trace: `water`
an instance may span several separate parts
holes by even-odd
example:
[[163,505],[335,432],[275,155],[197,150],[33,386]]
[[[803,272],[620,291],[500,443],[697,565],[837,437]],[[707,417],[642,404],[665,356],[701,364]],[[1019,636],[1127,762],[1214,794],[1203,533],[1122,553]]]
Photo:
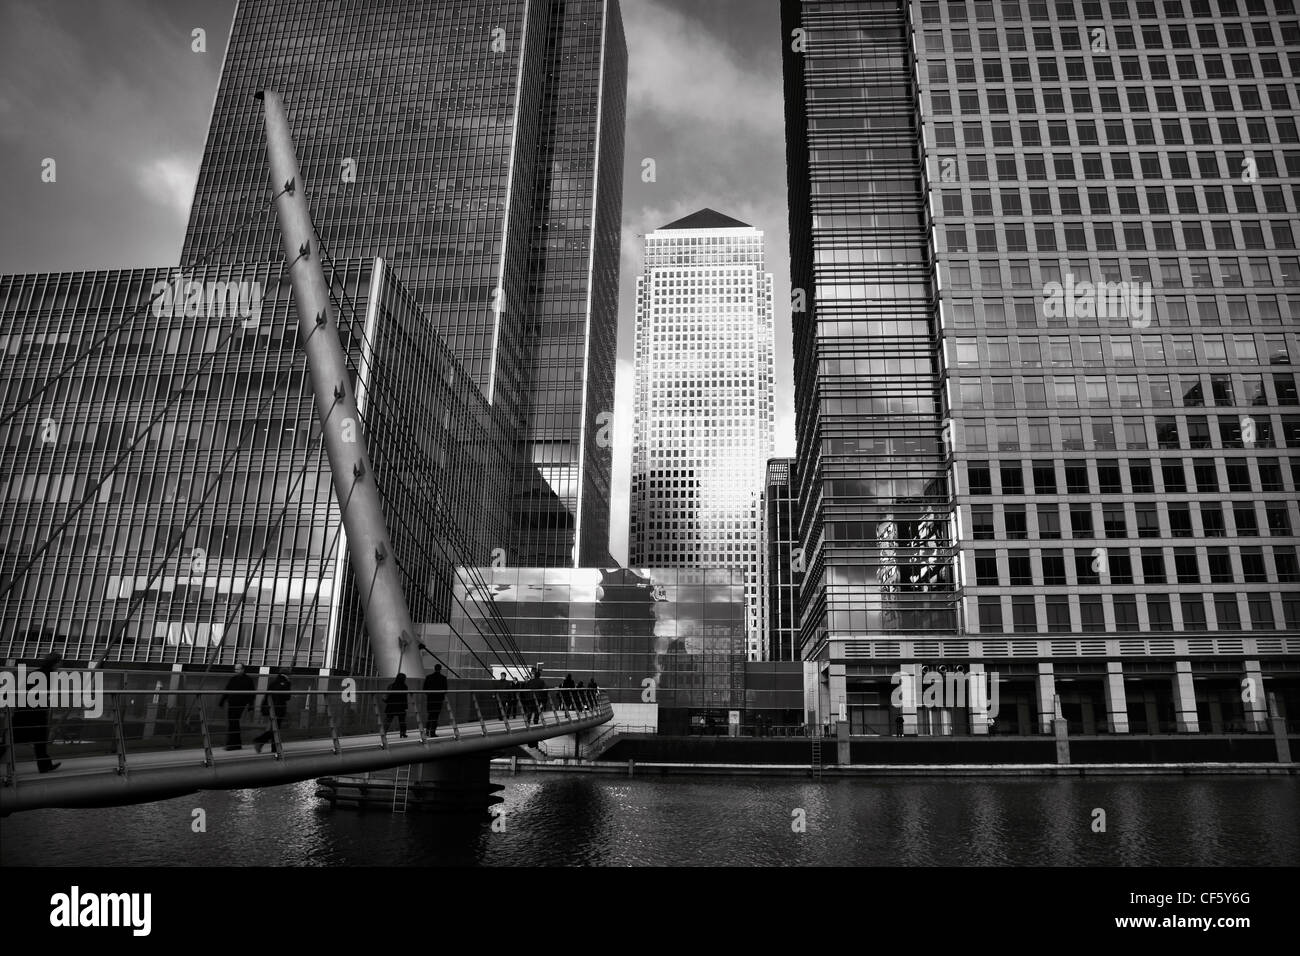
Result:
[[[487,865],[736,865],[751,866],[896,865],[1295,865],[1300,862],[1300,781],[1293,777],[890,778],[807,781],[779,778],[675,776],[630,778],[582,773],[493,774],[504,785],[505,831],[495,833],[487,823],[428,814],[330,810],[314,798],[314,782],[257,791],[212,792],[146,805],[108,809],[32,811],[0,820],[0,865]],[[193,833],[192,810],[206,810],[207,833]],[[1106,812],[1106,833],[1092,832],[1095,808]],[[794,832],[798,809],[804,811],[807,832]]]

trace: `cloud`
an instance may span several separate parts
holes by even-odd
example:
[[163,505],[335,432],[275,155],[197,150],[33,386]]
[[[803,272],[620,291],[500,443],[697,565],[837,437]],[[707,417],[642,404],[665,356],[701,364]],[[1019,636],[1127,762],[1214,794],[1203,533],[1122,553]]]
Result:
[[[675,125],[699,124],[713,129],[715,136],[742,128],[749,134],[768,135],[783,143],[784,129],[781,105],[781,75],[763,68],[761,59],[751,56],[742,59],[722,38],[702,26],[700,22],[656,0],[641,0],[623,5],[626,34],[631,38],[633,68],[629,70],[628,115],[638,123],[658,117]],[[778,108],[772,110],[774,90]]]
[[160,205],[171,208],[183,223],[187,221],[197,178],[197,169],[192,158],[187,156],[164,156],[149,161],[137,171],[137,182],[146,198]]

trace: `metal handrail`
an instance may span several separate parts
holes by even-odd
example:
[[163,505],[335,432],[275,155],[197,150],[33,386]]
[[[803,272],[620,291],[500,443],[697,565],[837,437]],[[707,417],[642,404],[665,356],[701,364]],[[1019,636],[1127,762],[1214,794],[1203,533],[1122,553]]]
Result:
[[[281,761],[297,742],[320,742],[338,755],[345,737],[377,737],[379,750],[408,746],[388,735],[388,686],[359,689],[336,679],[307,688],[289,687],[282,720],[278,703],[267,696],[281,691],[238,690],[234,695],[221,686],[166,690],[153,687],[103,688],[95,708],[70,708],[68,700],[55,700],[45,709],[43,726],[47,742],[52,729],[61,728],[63,737],[46,745],[59,751],[56,761],[86,757],[112,757],[115,773],[124,775],[138,763],[128,759],[142,754],[195,751],[194,763],[210,767],[226,757],[224,749],[250,749],[245,733],[252,725],[269,729],[272,756]],[[430,692],[440,694],[439,723],[449,718],[452,739],[462,740],[465,722],[478,723],[479,736],[519,733],[520,725],[505,718],[489,721],[482,713],[479,696],[484,693],[525,713],[533,703],[543,709],[542,724],[547,730],[608,712],[610,705],[604,694],[565,688],[570,697],[556,699],[564,708],[550,707],[553,690],[505,689],[485,686]],[[6,782],[13,782],[36,770],[25,760],[20,760],[13,742],[13,707],[0,707],[0,735],[7,744],[3,761]],[[426,691],[408,688],[404,714],[421,730],[416,746],[434,744],[440,738],[420,699]],[[255,702],[266,698],[266,712],[259,720]]]

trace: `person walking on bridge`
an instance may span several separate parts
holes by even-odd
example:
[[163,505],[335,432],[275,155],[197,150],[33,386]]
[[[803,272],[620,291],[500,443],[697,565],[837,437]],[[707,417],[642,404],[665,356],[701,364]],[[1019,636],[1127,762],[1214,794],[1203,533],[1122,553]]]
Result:
[[255,698],[255,685],[251,678],[247,675],[243,664],[236,664],[232,675],[225,688],[225,693],[218,700],[218,707],[225,706],[227,715],[227,741],[224,749],[229,751],[242,749],[242,741],[240,723],[244,710],[251,707]]
[[407,737],[407,686],[404,673],[399,672],[387,689],[387,693],[384,698],[385,710],[383,729],[386,733],[393,718],[397,719],[401,738]]
[[541,676],[541,668],[538,664],[533,669],[531,678],[526,682],[525,687],[531,691],[529,706],[528,723],[540,723],[542,712],[545,708],[546,700],[546,685]]
[[576,709],[576,695],[572,692],[577,686],[571,673],[566,675],[562,685],[561,697],[563,704],[566,709]]
[[434,670],[425,677],[423,688],[426,694],[428,714],[427,722],[430,736],[436,736],[440,715],[447,692],[448,686],[447,678],[442,672],[442,665],[439,663],[434,665]]
[[[287,716],[287,710],[291,695],[291,684],[287,674],[287,669],[281,668],[276,674],[263,697],[261,709],[262,715],[268,719],[267,730],[254,739],[254,750],[259,753],[267,743],[273,743],[277,726],[282,733]],[[274,710],[274,723],[271,722],[272,707]]]
[[[29,705],[11,709],[12,737],[15,744],[31,744],[39,773],[49,773],[61,766],[60,762],[51,761],[47,747],[50,734],[51,695],[50,691],[52,670],[62,661],[62,654],[53,651],[41,660],[37,667],[28,677],[28,686],[21,690]],[[36,673],[45,675],[47,691],[44,702],[33,704],[29,691],[36,686]],[[3,736],[0,734],[0,759],[4,759],[7,749]]]

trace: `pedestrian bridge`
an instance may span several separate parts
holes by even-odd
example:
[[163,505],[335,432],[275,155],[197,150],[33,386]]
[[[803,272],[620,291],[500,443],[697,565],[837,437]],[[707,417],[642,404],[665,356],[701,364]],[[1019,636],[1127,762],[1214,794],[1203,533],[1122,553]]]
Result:
[[[100,716],[85,716],[83,710],[55,707],[51,710],[49,757],[59,765],[51,772],[40,774],[30,746],[14,738],[13,708],[3,713],[3,784],[0,788],[0,815],[38,808],[111,806],[147,802],[208,790],[229,790],[287,784],[330,775],[350,775],[500,750],[586,730],[609,721],[613,713],[607,696],[595,689],[516,690],[479,682],[477,687],[449,687],[435,724],[424,692],[408,691],[407,736],[401,736],[397,717],[388,715],[387,689],[359,685],[381,683],[366,679],[321,678],[309,692],[294,687],[282,721],[272,707],[263,715],[259,693],[239,720],[240,749],[228,749],[229,716],[219,687],[167,689],[160,678],[153,687],[104,690]],[[126,683],[141,683],[136,671]],[[151,677],[178,678],[165,672]]]

